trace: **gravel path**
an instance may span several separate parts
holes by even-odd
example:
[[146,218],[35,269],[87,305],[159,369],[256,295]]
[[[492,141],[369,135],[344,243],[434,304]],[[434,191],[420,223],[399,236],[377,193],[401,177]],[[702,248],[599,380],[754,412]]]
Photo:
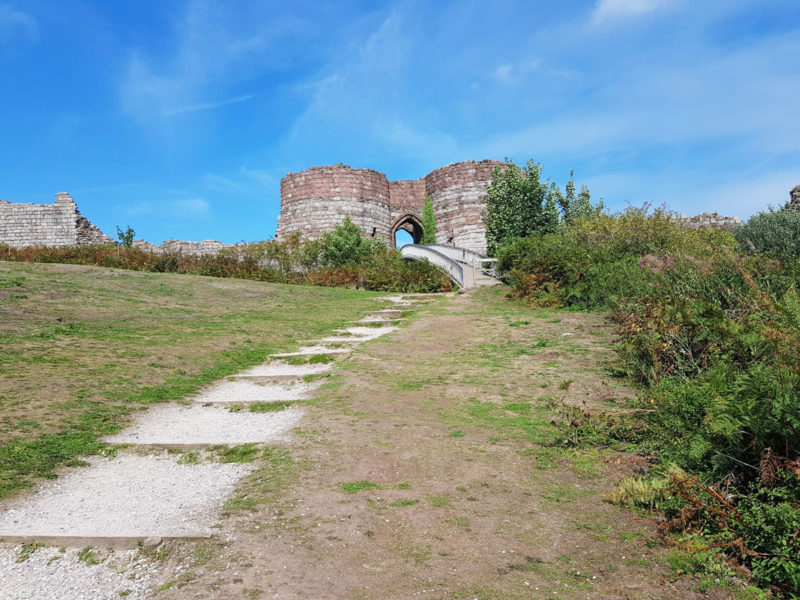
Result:
[[297,425],[302,418],[303,410],[295,407],[272,413],[232,412],[223,407],[187,406],[167,405],[150,409],[139,416],[133,426],[104,439],[107,443],[128,444],[186,444],[201,445],[263,443],[288,440],[291,429]]
[[143,537],[171,537],[207,535],[215,531],[210,527],[217,519],[222,504],[231,493],[236,482],[253,469],[252,465],[210,463],[187,465],[178,464],[174,457],[158,456],[120,455],[115,459],[89,458],[90,467],[77,469],[42,486],[34,496],[15,503],[0,516],[0,536]]
[[224,381],[201,393],[193,399],[198,403],[238,403],[284,401],[302,400],[308,398],[308,393],[321,385],[322,381],[296,383],[291,385],[284,385],[275,383],[265,384],[243,379],[238,379],[231,381]]
[[237,377],[283,377],[290,376],[302,377],[306,375],[319,374],[331,370],[333,366],[332,363],[322,364],[291,365],[282,361],[271,361],[273,362],[258,365],[240,373]]
[[[255,464],[180,464],[174,456],[123,454],[114,459],[92,457],[88,468],[78,468],[42,485],[34,495],[10,504],[0,516],[0,536],[27,536],[31,538],[152,538],[210,536],[225,499],[230,496],[237,482],[255,468]],[[291,365],[277,359],[241,372],[236,379],[223,381],[199,394],[191,406],[169,405],[154,407],[139,416],[133,426],[105,440],[112,443],[201,445],[263,443],[287,439],[290,430],[300,422],[304,411],[297,407],[271,413],[231,412],[224,407],[199,405],[302,400],[323,381],[286,383],[265,382],[256,378],[297,377],[327,372],[332,364]],[[61,551],[53,547],[38,549],[20,562],[23,546],[0,543],[0,600],[28,600],[32,598],[82,600],[103,600],[123,597],[134,599],[152,598],[151,588],[158,580],[158,567],[135,551],[114,553],[100,564],[90,565],[78,558],[78,550]],[[394,331],[397,327],[354,327],[324,341],[353,345]],[[411,308],[411,303],[397,296],[389,298],[403,309],[384,309],[365,316],[362,323],[382,322]],[[346,354],[352,349],[318,344],[300,348],[297,352],[276,355],[272,358],[322,354]]]
[[275,358],[280,358],[296,356],[327,354],[344,354],[353,351],[349,348],[332,348],[322,345],[314,345],[312,346],[306,346],[302,347],[296,352],[277,354],[271,355]]
[[133,600],[141,600],[152,597],[148,591],[158,568],[150,562],[140,557],[137,551],[116,552],[101,564],[89,565],[78,559],[78,550],[74,549],[64,551],[51,547],[38,549],[24,560],[20,560],[23,549],[20,545],[0,544],[0,599],[5,600],[31,600],[35,599],[50,600],[118,600],[123,597]]

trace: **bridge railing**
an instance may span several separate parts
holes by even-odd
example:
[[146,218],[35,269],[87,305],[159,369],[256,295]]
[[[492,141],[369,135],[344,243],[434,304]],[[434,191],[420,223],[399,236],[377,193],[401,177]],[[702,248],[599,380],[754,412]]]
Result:
[[402,257],[409,260],[417,260],[426,259],[431,263],[443,269],[451,278],[456,283],[463,288],[468,288],[474,286],[474,274],[472,269],[466,269],[457,261],[434,248],[412,244],[407,244],[400,249]]
[[494,275],[496,260],[480,253],[469,249],[441,244],[426,244],[424,247],[433,249],[438,252],[456,261],[470,265],[474,268]]

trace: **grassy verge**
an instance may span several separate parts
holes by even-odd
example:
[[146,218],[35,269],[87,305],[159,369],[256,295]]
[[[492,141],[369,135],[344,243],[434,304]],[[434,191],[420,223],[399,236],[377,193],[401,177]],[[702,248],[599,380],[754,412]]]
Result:
[[[656,466],[647,477],[628,481],[614,497],[621,503],[661,511],[666,519],[662,529],[675,533],[675,540],[691,552],[714,554],[719,565],[745,574],[777,596],[796,598],[800,592],[800,371],[800,298],[797,291],[800,256],[779,244],[754,255],[755,246],[736,242],[753,227],[733,234],[709,229],[691,230],[680,226],[663,213],[648,215],[633,211],[617,215],[602,215],[566,226],[556,233],[514,241],[500,252],[499,266],[507,272],[515,296],[537,305],[606,309],[617,324],[618,367],[641,386],[639,399],[625,418],[603,419],[576,412],[570,439],[574,444],[629,443],[652,455]],[[698,561],[696,569],[709,569],[713,561]],[[800,223],[794,211],[784,217]]]
[[117,431],[131,413],[152,403],[180,399],[204,385],[265,360],[269,353],[291,350],[302,340],[318,337],[356,318],[374,304],[375,293],[354,290],[297,286],[173,274],[139,273],[71,265],[43,265],[0,262],[0,499],[30,485],[35,477],[53,477],[55,467],[79,464],[79,457],[104,451],[99,437]]

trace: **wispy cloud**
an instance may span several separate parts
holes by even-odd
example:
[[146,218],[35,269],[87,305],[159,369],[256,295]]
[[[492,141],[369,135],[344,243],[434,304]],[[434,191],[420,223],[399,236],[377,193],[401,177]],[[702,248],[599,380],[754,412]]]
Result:
[[[156,53],[139,48],[131,51],[126,71],[119,90],[121,104],[127,113],[145,121],[153,117],[167,117],[209,110],[254,99],[260,94],[242,92],[241,88],[246,81],[266,72],[283,70],[291,64],[280,44],[290,36],[303,34],[308,27],[308,22],[296,16],[261,14],[267,7],[258,5],[242,10],[226,10],[223,4],[209,0],[188,0],[183,11],[178,12],[172,25],[174,50]],[[208,98],[228,93],[226,99],[213,101]]]
[[160,115],[166,117],[195,112],[210,110],[234,104],[238,104],[255,98],[258,94],[248,94],[218,101],[183,106],[164,110]]
[[[147,200],[134,202],[117,208],[119,212],[127,217],[163,217],[185,221],[201,221],[208,220],[211,215],[211,204],[204,198],[195,196],[183,198],[168,198],[163,201]],[[167,192],[168,196],[174,194]]]
[[592,13],[592,21],[597,24],[617,20],[643,16],[663,10],[673,8],[677,5],[677,0],[598,0],[596,5]]
[[9,42],[20,36],[29,41],[35,41],[38,37],[38,33],[39,29],[37,20],[31,15],[16,8],[9,4],[0,4],[0,43]]

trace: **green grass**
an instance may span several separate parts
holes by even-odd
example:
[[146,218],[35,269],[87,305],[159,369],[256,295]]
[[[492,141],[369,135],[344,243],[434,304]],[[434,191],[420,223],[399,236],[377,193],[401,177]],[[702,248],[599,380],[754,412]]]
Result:
[[419,503],[419,499],[404,499],[393,502],[388,506],[393,507],[404,507],[413,506]]
[[[120,429],[133,412],[152,403],[178,400],[197,392],[198,388],[264,361],[270,353],[296,350],[302,340],[317,338],[357,318],[376,305],[376,293],[353,290],[276,284],[185,275],[134,272],[72,265],[0,262],[0,283],[26,297],[12,301],[0,294],[0,372],[4,373],[0,401],[0,498],[11,496],[41,477],[53,477],[58,467],[79,464],[78,457],[102,453],[106,447],[99,439]],[[325,363],[333,358],[320,354],[302,362]]]
[[279,502],[289,485],[295,481],[303,464],[293,459],[288,450],[281,448],[267,448],[261,453],[259,465],[255,471],[242,480],[236,489],[236,495],[227,501],[224,508],[226,513],[252,511],[265,504]]
[[341,487],[344,492],[350,494],[354,494],[364,490],[373,489],[382,489],[382,486],[378,484],[372,482],[361,480],[362,481],[351,482],[342,484]]
[[450,498],[445,494],[435,494],[426,496],[426,500],[433,506],[438,507],[447,507],[450,503]]
[[295,403],[286,401],[280,401],[278,402],[256,402],[249,404],[248,408],[249,412],[259,413],[272,412],[279,412],[290,407]]

